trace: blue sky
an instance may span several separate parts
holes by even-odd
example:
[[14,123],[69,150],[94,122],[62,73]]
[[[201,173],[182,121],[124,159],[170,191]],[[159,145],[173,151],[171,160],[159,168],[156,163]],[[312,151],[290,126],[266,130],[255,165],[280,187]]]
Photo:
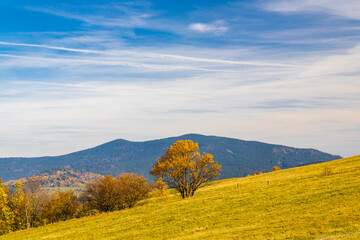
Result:
[[87,148],[118,138],[140,141],[192,133],[232,137],[306,148],[316,148],[326,152],[348,156],[359,154],[360,141],[360,2],[356,0],[337,1],[333,0],[299,0],[219,1],[214,0],[180,1],[102,1],[95,0],[49,1],[38,0],[24,1],[1,0],[0,5],[0,157],[57,155]]

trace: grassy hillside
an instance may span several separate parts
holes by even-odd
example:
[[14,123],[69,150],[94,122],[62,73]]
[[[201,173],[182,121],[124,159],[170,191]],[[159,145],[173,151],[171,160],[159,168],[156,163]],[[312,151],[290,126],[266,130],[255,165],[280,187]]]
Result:
[[[198,191],[193,198],[182,200],[179,196],[173,195],[168,200],[163,200],[154,198],[147,200],[135,208],[106,214],[63,222],[25,231],[17,232],[0,237],[1,239],[331,239],[336,236],[343,236],[335,239],[360,239],[360,155],[353,157],[329,162],[243,178],[222,180],[212,183]],[[328,176],[324,176],[324,168],[330,169],[332,173]]]

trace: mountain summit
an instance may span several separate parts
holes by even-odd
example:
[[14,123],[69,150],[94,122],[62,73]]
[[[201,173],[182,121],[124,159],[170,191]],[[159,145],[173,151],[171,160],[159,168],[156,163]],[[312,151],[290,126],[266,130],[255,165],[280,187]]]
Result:
[[212,154],[217,162],[222,165],[222,169],[220,178],[229,178],[245,176],[249,174],[253,174],[255,170],[266,172],[271,170],[273,166],[278,166],[283,169],[295,167],[308,164],[328,161],[341,158],[340,156],[328,154],[314,149],[302,149],[253,141],[248,141],[231,138],[212,136],[207,136],[196,134],[188,134],[181,136],[142,142],[134,142],[121,139],[115,140],[93,148],[65,155],[53,157],[23,158],[0,158],[0,177],[5,181],[16,179],[33,175],[47,169],[58,167],[64,167],[87,171],[104,175],[110,174],[117,175],[123,172],[136,172],[149,178],[149,172],[152,166],[168,147],[178,140],[183,139],[189,139],[199,143],[200,151]]

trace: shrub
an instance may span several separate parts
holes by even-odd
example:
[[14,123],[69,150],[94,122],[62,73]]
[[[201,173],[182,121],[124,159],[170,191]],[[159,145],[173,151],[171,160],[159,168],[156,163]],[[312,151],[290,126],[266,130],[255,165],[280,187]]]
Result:
[[96,209],[94,209],[88,204],[82,204],[77,210],[77,211],[74,216],[77,218],[79,218],[89,216],[97,215],[100,212]]
[[254,176],[263,174],[263,173],[257,170],[254,171]]
[[127,207],[132,207],[139,201],[145,198],[151,190],[151,185],[147,183],[146,178],[137,174],[131,173],[126,173],[118,176],[116,179],[109,175],[104,178],[87,185],[86,189],[81,197],[81,201],[86,204],[88,204],[91,208],[96,209],[102,212],[106,212],[123,209]]
[[50,197],[44,202],[43,209],[44,218],[46,221],[51,223],[60,221],[64,221],[70,219],[74,217],[80,205],[76,198],[76,195],[71,192],[67,191],[68,192],[59,192]]
[[122,174],[117,177],[118,187],[119,194],[123,202],[123,206],[131,208],[132,207],[138,202],[143,199],[147,197],[148,193],[152,190],[152,186],[147,182],[145,177],[139,175],[134,173],[124,173],[126,174]]
[[275,171],[280,171],[282,169],[278,166],[274,166],[272,169],[273,173]]
[[169,197],[168,186],[162,179],[163,178],[159,178],[155,181],[154,185],[155,191],[158,196],[165,198]]
[[120,197],[118,193],[116,181],[111,175],[106,176],[106,177],[87,185],[85,190],[81,197],[82,201],[86,204],[89,204],[91,207],[103,212],[113,211],[119,209],[120,201],[119,203]]

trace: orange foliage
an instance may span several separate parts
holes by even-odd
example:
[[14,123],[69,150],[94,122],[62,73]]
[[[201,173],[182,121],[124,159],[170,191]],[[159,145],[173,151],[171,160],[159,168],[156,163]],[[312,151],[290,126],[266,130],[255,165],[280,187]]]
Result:
[[78,209],[80,204],[78,203],[76,199],[76,195],[71,192],[67,191],[68,192],[59,192],[50,197],[46,200],[45,201],[43,205],[43,211],[44,217],[47,221],[51,223],[60,221],[64,221],[73,218]]
[[280,167],[276,166],[274,166],[272,170],[273,172],[276,171],[280,171],[281,170]]
[[167,197],[169,196],[168,189],[167,191],[168,185],[161,179],[163,178],[159,178],[155,181],[154,186],[155,190],[157,194],[158,195],[162,197]]
[[162,178],[170,185],[174,186],[180,193],[183,198],[193,196],[195,192],[201,184],[208,182],[218,176],[222,166],[213,161],[213,155],[204,153],[202,154],[198,153],[199,145],[190,140],[180,140],[175,142],[153,166],[150,174],[154,175],[157,178]]
[[131,173],[120,174],[116,179],[109,175],[104,178],[87,185],[85,192],[83,193],[81,197],[84,202],[89,204],[92,207],[100,211],[105,212],[123,209],[127,207],[132,207],[140,200],[145,198],[152,188],[150,184],[146,182],[146,178],[137,174]]

